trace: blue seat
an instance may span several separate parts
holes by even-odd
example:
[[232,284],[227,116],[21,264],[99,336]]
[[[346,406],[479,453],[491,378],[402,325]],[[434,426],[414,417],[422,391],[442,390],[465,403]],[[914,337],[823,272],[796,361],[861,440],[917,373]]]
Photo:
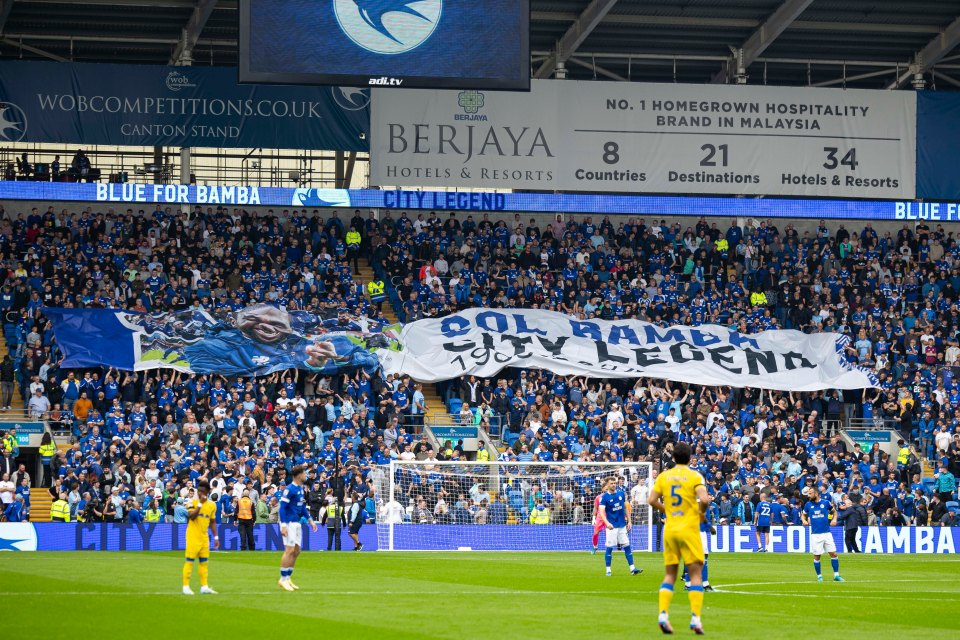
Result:
[[960,504],[956,501],[949,501],[945,503],[945,506],[948,511],[956,513],[956,512],[960,511]]
[[451,415],[458,415],[462,408],[463,403],[461,399],[457,398],[450,398],[448,405],[448,410]]
[[923,489],[926,496],[931,497],[935,493],[936,479],[932,478],[924,478],[922,481]]

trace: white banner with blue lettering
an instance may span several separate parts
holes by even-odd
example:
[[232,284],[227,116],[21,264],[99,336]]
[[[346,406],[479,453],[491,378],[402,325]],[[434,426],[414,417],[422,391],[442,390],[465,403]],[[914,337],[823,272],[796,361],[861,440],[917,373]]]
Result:
[[[955,554],[960,543],[960,527],[913,527],[861,526],[856,535],[857,545],[861,552],[868,554]],[[709,537],[707,552],[712,553],[751,553],[757,550],[754,527],[743,525],[717,526],[717,533]],[[811,535],[809,527],[799,526],[772,526],[769,534],[768,551],[779,553],[811,553]],[[831,527],[831,534],[838,552],[845,551],[843,527]]]
[[423,320],[407,325],[401,333],[402,351],[378,351],[385,373],[405,374],[424,382],[442,381],[464,375],[493,376],[505,367],[538,368],[565,375],[617,378],[651,377],[698,384],[803,391],[867,388],[878,384],[871,371],[851,365],[843,355],[848,338],[834,333],[805,334],[797,331],[780,330],[748,335],[717,325],[662,327],[642,321],[578,320],[559,313],[539,310],[516,310],[470,309],[444,318]]

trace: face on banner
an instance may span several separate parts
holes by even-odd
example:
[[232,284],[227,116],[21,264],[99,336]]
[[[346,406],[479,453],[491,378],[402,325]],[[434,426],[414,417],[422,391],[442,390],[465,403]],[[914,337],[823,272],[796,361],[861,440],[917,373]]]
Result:
[[[76,367],[105,365],[127,370],[169,368],[192,373],[215,373],[225,375],[261,375],[292,368],[304,369],[329,374],[347,368],[360,368],[373,375],[379,368],[378,349],[398,349],[395,330],[390,327],[381,332],[369,332],[365,322],[333,312],[325,316],[299,311],[292,312],[269,304],[258,304],[237,311],[216,314],[189,310],[157,314],[143,314],[97,310],[67,310],[47,309],[43,312],[53,321],[57,341],[66,356],[63,367]],[[88,349],[91,339],[96,339],[97,350]]]

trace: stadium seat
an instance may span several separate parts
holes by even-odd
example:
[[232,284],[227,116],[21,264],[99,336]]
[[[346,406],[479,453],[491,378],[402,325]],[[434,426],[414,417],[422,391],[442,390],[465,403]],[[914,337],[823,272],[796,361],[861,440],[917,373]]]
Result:
[[451,398],[448,403],[448,410],[451,415],[458,415],[462,408],[463,402],[458,398]]

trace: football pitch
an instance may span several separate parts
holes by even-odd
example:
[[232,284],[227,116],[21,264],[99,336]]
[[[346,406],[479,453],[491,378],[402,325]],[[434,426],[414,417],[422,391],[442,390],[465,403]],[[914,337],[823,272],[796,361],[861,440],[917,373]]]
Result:
[[[277,587],[279,553],[212,553],[209,582],[219,595],[181,595],[182,553],[123,552],[11,553],[0,555],[0,596],[16,619],[7,620],[19,638],[72,638],[93,630],[101,637],[280,637],[307,632],[344,638],[577,639],[652,637],[661,635],[656,623],[657,591],[663,574],[660,555],[638,553],[635,560],[645,573],[631,577],[621,554],[615,554],[612,578],[604,577],[602,549],[595,557],[587,553],[302,553],[293,579],[302,589],[292,594]],[[833,583],[828,557],[824,557],[825,583],[817,584],[810,555],[716,554],[710,560],[710,579],[718,591],[706,594],[703,621],[707,635],[719,638],[775,638],[779,639],[856,638],[885,639],[960,638],[960,559],[953,556],[840,556],[845,583]],[[687,596],[679,584],[670,613],[676,636],[690,636]],[[199,590],[195,568],[192,586]]]

